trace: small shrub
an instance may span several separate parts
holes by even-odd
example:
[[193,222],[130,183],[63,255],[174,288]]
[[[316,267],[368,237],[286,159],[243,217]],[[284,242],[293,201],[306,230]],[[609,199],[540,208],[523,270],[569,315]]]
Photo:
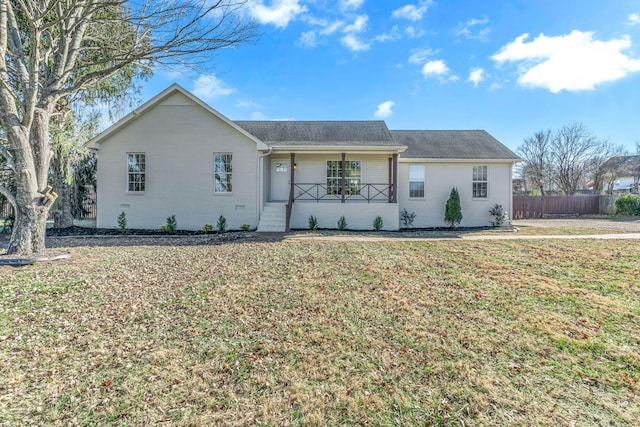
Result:
[[219,216],[216,226],[216,228],[219,233],[224,233],[226,230],[228,225],[227,222],[226,218],[222,215]]
[[251,226],[249,225],[251,224],[242,224],[240,227],[241,230],[244,231],[249,231]]
[[405,207],[400,213],[400,220],[404,228],[411,228],[415,219],[416,215],[415,212],[413,212],[409,213]]
[[463,218],[458,190],[454,186],[451,191],[450,195],[446,203],[445,210],[444,220],[451,228],[455,228],[456,225],[460,224]]
[[338,221],[337,224],[337,226],[338,230],[343,231],[347,228],[347,222],[345,216],[341,216]]
[[631,194],[624,194],[617,197],[614,203],[615,209],[615,213],[618,215],[638,215],[640,212],[640,196],[635,195]]
[[383,227],[384,226],[383,219],[379,216],[378,216],[373,220],[373,224],[372,224],[375,231],[380,231]]
[[176,232],[177,228],[177,221],[175,215],[170,215],[172,216],[167,217],[166,224],[162,226],[161,225],[161,230],[169,234],[173,234]]
[[205,233],[209,233],[213,231],[213,226],[210,224],[206,224],[202,227],[202,231]]
[[308,220],[308,226],[310,230],[317,230],[318,228],[318,224],[317,219],[315,216],[311,215]]
[[117,220],[118,229],[121,234],[125,234],[128,232],[127,223],[126,213],[123,211],[118,215]]
[[494,221],[490,221],[491,223],[494,227],[498,227],[502,225],[506,220],[508,215],[507,214],[507,213],[500,204],[495,204],[489,211],[490,215],[494,216]]

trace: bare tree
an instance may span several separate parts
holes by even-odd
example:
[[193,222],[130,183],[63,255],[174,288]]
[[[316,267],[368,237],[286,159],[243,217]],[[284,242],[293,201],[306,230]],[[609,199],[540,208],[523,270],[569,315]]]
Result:
[[550,130],[542,130],[537,132],[531,137],[524,139],[524,143],[518,147],[517,152],[522,159],[522,169],[523,178],[535,189],[540,192],[541,195],[545,195],[545,190],[548,188],[549,178],[551,170],[550,156],[551,134]]
[[593,158],[603,146],[604,142],[591,133],[583,123],[575,123],[566,125],[556,132],[551,141],[552,160],[554,167],[553,180],[564,194],[569,195],[574,195],[581,181],[586,177]]
[[600,140],[597,145],[587,164],[587,173],[591,178],[591,182],[593,186],[593,190],[595,194],[600,194],[612,187],[613,181],[618,178],[617,174],[613,173],[605,167],[606,161],[613,157],[622,155],[624,152],[624,146],[614,146],[609,140]]
[[247,41],[253,36],[255,27],[241,10],[245,0],[188,0],[160,1],[146,0],[134,1],[112,0],[0,0],[0,126],[6,134],[6,143],[0,143],[0,154],[15,179],[15,190],[0,185],[0,192],[14,208],[16,217],[7,253],[34,254],[44,250],[46,220],[49,210],[57,197],[49,183],[49,168],[52,155],[50,136],[50,120],[59,100],[92,88],[108,79],[130,71],[130,64],[143,64],[149,68],[155,64],[204,66],[211,52]]

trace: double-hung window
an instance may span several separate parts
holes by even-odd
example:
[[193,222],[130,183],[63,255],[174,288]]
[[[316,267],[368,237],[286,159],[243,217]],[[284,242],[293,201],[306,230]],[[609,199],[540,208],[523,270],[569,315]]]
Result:
[[473,198],[486,199],[488,196],[488,166],[484,165],[479,166],[473,166],[473,170],[472,189]]
[[[362,161],[345,161],[345,180],[344,184],[345,190],[345,195],[359,195],[361,190],[361,181]],[[326,175],[327,183],[327,194],[338,195],[342,195],[342,161],[327,161]]]
[[214,153],[214,193],[232,193],[232,154],[228,153]]
[[425,165],[410,164],[409,167],[409,198],[424,198],[425,194]]
[[145,153],[127,153],[127,192],[145,192],[146,176],[146,162]]

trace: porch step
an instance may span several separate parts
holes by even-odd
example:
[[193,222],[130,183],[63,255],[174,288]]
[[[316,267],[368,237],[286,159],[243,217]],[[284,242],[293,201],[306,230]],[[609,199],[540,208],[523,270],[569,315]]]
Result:
[[286,205],[283,203],[266,203],[259,221],[257,232],[284,232],[286,225]]

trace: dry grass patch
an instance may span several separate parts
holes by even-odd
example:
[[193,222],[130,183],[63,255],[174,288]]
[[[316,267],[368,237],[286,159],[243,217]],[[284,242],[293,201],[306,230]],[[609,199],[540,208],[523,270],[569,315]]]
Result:
[[0,267],[0,424],[103,425],[145,425],[165,422],[174,425],[355,425],[633,425],[640,417],[640,302],[640,250],[634,241],[544,241],[381,243],[293,241],[182,247],[71,247],[72,260],[20,268]]

